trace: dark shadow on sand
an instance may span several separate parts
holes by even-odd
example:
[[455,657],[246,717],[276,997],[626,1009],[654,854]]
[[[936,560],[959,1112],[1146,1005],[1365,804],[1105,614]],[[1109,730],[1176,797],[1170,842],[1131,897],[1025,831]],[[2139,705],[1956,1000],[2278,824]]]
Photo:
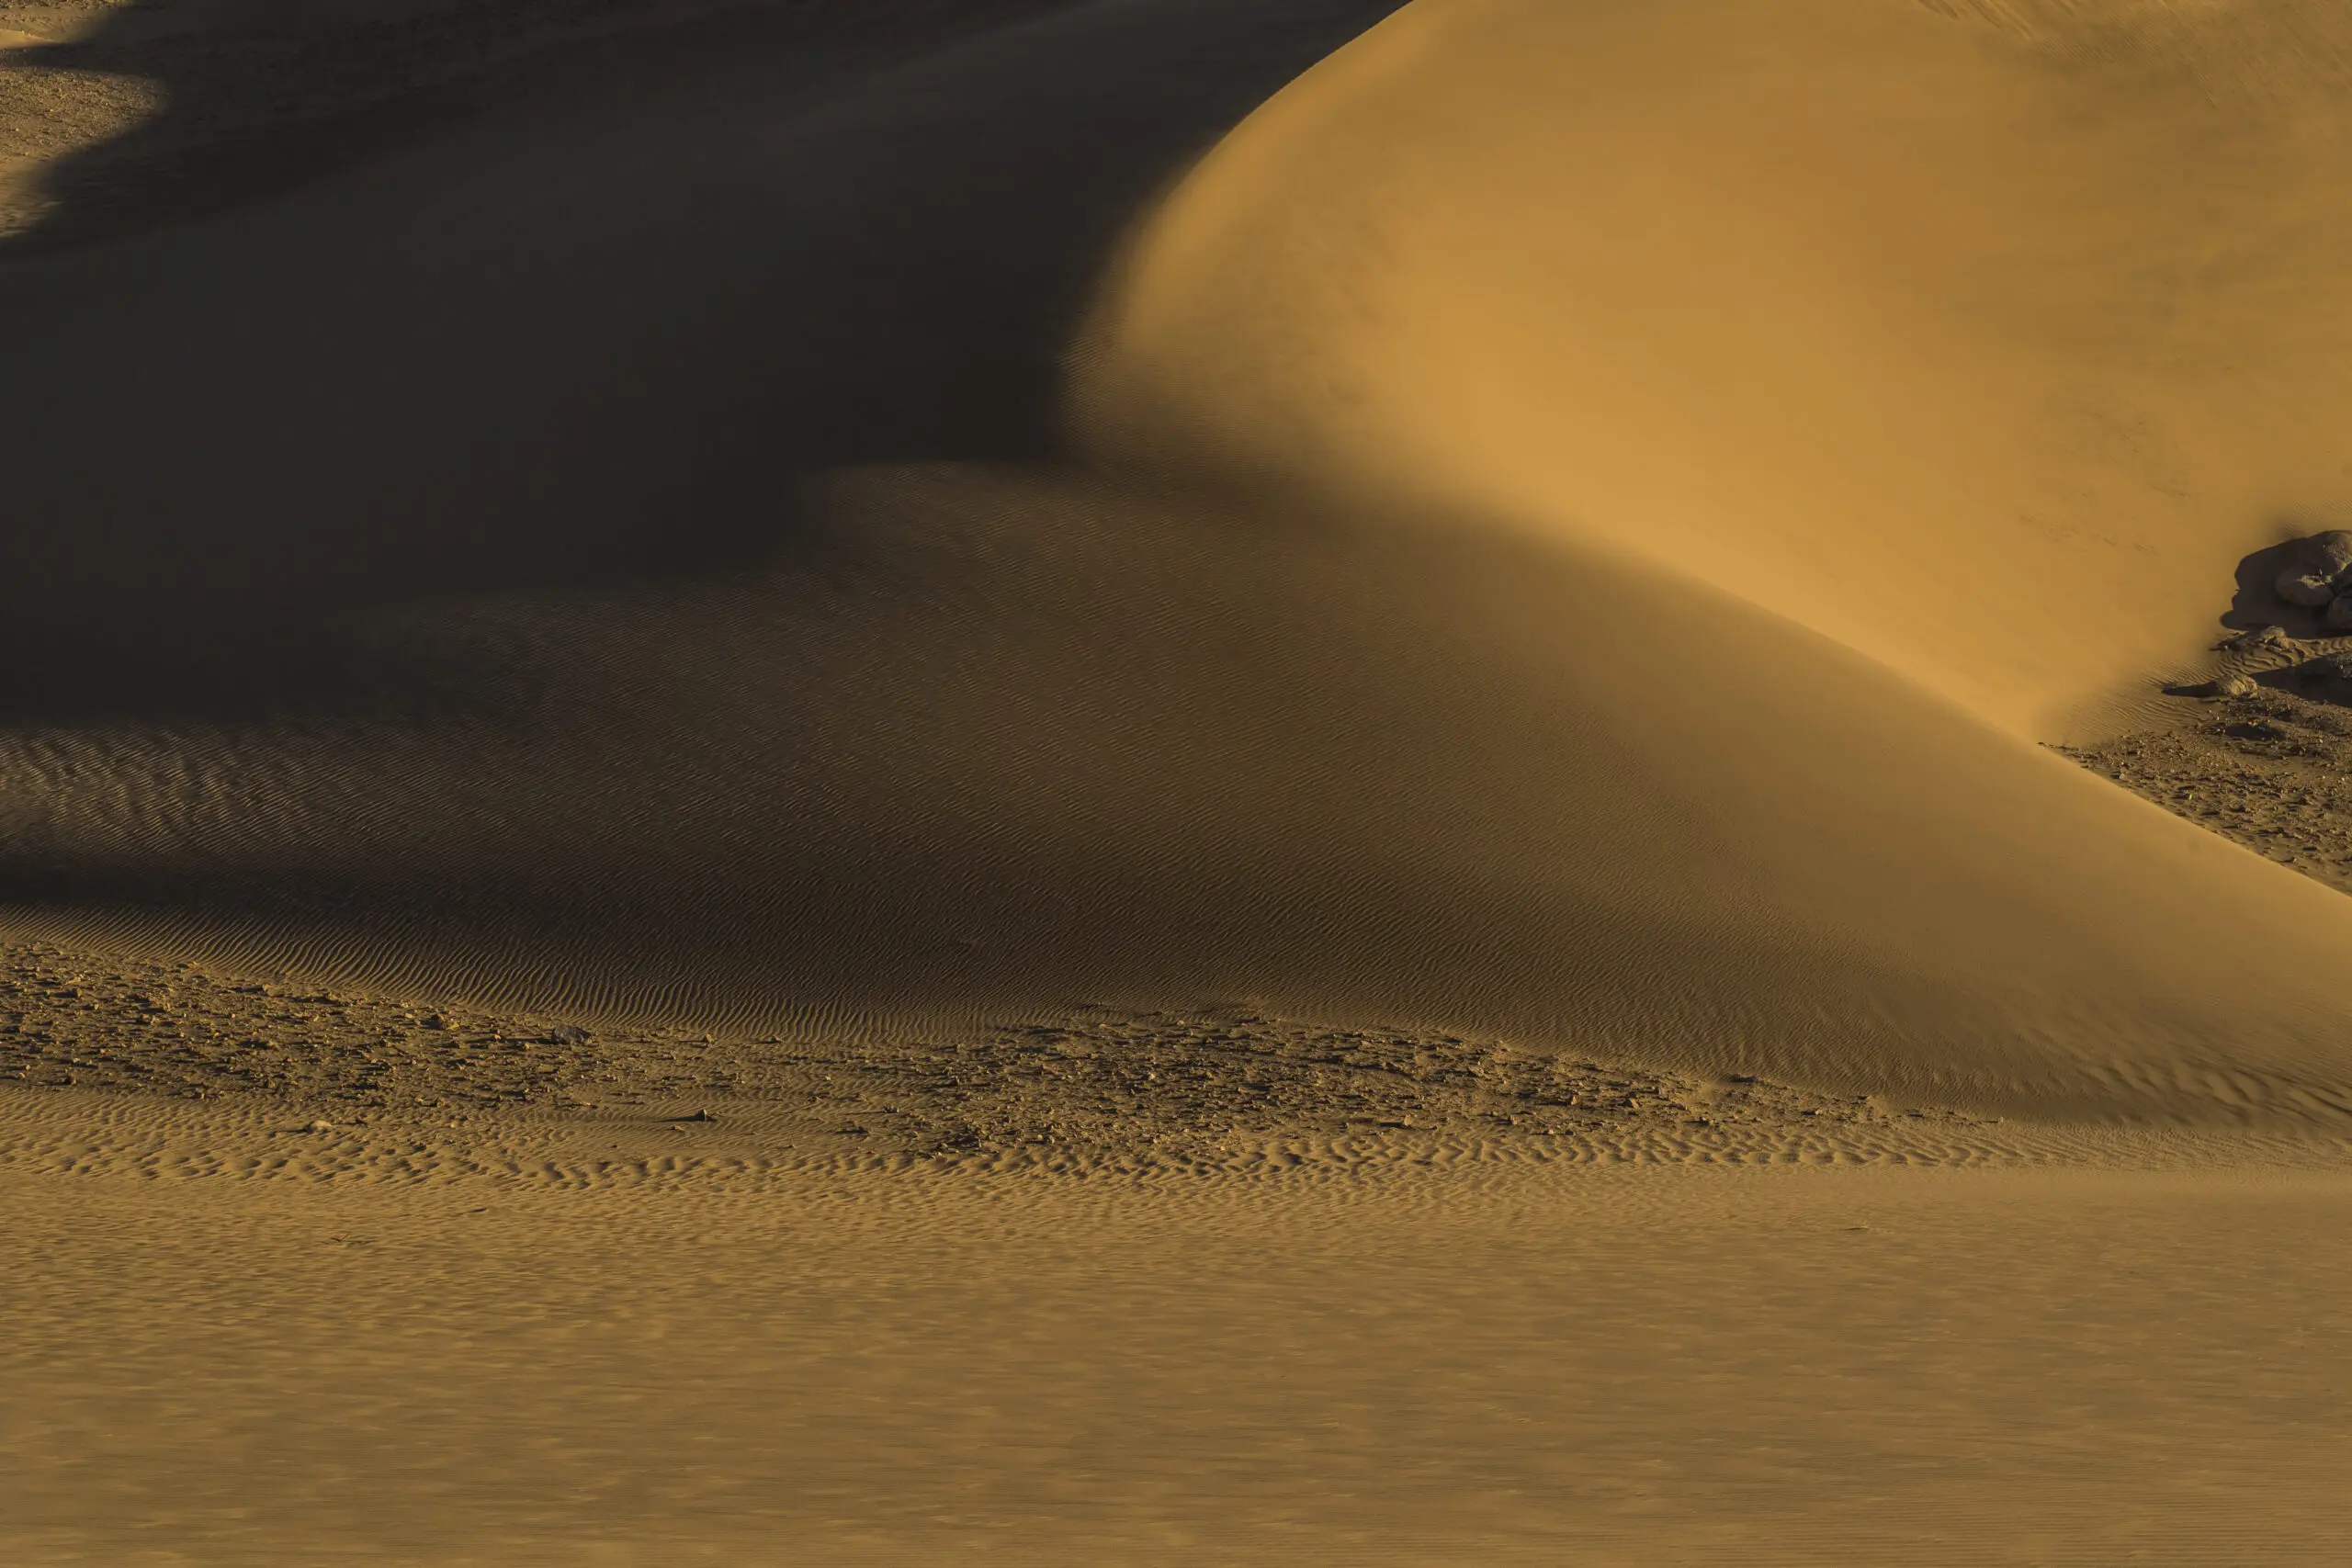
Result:
[[[1029,459],[1051,455],[1060,355],[1119,235],[1157,189],[1268,95],[1394,7],[1395,0],[1105,0],[1060,7],[988,0],[957,6],[757,7],[569,42],[406,94],[348,89],[372,106],[288,137],[183,134],[197,120],[231,122],[259,66],[187,65],[163,121],[57,171],[56,219],[0,257],[0,717],[19,721],[363,705],[410,676],[344,633],[386,605],[705,573],[801,547],[800,478],[831,468],[885,461]],[[461,54],[453,13],[410,24],[408,62],[315,29],[273,55],[289,94],[334,100],[341,71],[378,79]],[[87,69],[167,71],[204,51],[141,38],[140,7],[89,41],[47,56]],[[513,28],[580,20],[585,3],[511,13]]]

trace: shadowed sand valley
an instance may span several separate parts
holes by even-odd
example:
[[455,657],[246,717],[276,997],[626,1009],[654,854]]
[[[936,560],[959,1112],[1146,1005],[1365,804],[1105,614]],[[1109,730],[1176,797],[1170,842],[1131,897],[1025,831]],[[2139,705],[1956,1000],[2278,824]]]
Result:
[[1086,0],[0,5],[0,1187],[10,1207],[0,1556],[28,1562],[2323,1562],[2340,1556],[2352,919],[2327,628],[2265,594],[2294,542],[2352,525],[2352,19],[2319,0]]

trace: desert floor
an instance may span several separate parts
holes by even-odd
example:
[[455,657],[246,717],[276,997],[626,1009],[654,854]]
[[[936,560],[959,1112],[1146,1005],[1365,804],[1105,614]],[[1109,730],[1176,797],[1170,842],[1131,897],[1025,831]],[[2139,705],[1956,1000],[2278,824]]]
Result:
[[2340,1551],[2352,1190],[2341,1150],[2241,1152],[2156,1139],[2014,1156],[1878,1126],[1721,1154],[1682,1131],[1575,1142],[1380,1133],[1236,1138],[1173,1158],[1038,1149],[1030,1158],[777,1155],[756,1120],[664,1124],[641,1114],[366,1121],[327,1131],[245,1106],[175,1111],[97,1097],[11,1095],[7,1113],[7,1555],[25,1562],[888,1562],[950,1553],[982,1562],[2322,1562]]
[[0,1287],[6,1557],[40,1563],[1098,1562],[2330,1562],[2341,1552],[2352,1352],[2352,1143],[2300,1134],[2061,1127],[1532,1057],[1468,1040],[1306,1027],[1253,1016],[1121,1017],[907,1045],[783,1045],[418,1007],[38,946],[12,953],[0,1127],[9,1265]]

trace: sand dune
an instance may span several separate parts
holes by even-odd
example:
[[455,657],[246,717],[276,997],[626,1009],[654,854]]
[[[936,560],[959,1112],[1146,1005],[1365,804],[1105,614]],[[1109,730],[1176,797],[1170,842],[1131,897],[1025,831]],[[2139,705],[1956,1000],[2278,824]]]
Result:
[[[1349,0],[0,1],[0,1559],[30,1564],[481,1563],[2335,1562],[2343,1554],[2352,820],[2340,798],[2352,660],[2316,610],[2206,666],[2214,629],[2268,616],[2283,541],[2352,518],[2347,13],[2309,0]],[[2205,705],[2163,684],[2245,674]]]
[[1069,417],[1088,466],[1053,461],[1054,370],[1121,227],[1191,151],[1379,8],[1093,5],[894,53],[715,61],[651,89],[577,81],[293,199],[8,269],[0,433],[20,567],[7,581],[9,897],[23,924],[424,991],[750,1030],[893,1032],[936,1021],[1248,998],[1301,1017],[1463,1029],[1542,1048],[2043,1115],[2339,1118],[2350,1103],[2340,986],[2352,933],[2341,899],[2084,776],[2027,739],[2197,650],[2242,555],[2340,493],[2336,154],[2324,12],[2248,6],[2158,28],[2131,11],[1954,17],[1890,2],[1860,6],[1418,6],[1312,71],[1221,145],[1140,230],[1097,309]]
[[1407,492],[1639,556],[1762,605],[1869,655],[2007,729],[2045,737],[2203,648],[2242,554],[2352,515],[2352,469],[2345,462],[2347,201],[2342,7],[2283,0],[2184,8],[2120,0],[1990,6],[1867,3],[1470,4],[1417,6],[1282,96],[1219,152],[1151,227],[1104,321],[1087,419],[1101,442],[1347,486],[1350,494]]

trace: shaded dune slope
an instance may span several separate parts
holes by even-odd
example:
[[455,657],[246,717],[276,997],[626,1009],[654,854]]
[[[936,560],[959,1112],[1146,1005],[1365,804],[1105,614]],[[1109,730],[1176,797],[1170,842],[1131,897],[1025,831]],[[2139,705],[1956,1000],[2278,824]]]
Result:
[[[1950,17],[1902,5],[1423,5],[1308,73],[1221,145],[1136,237],[1091,332],[1071,414],[1084,462],[1051,461],[1052,368],[1114,232],[1192,149],[1380,8],[1094,5],[789,95],[740,62],[677,100],[570,101],[220,222],[0,273],[0,457],[24,570],[2,587],[16,721],[0,741],[6,891],[22,924],[488,998],[763,1030],[896,1031],[1074,1007],[1242,999],[1303,1016],[1465,1029],[1579,1053],[2047,1114],[2341,1119],[2352,1105],[2352,919],[2341,898],[2086,776],[2026,738],[2196,644],[2235,558],[2336,493],[2321,434],[2346,397],[2327,337],[2346,273],[2314,183],[2339,142],[2340,109],[2274,71],[2180,141],[2239,162],[2160,188],[2109,145],[2113,96],[2155,104],[2280,5],[2226,7],[2177,38],[2081,23],[2053,45],[2034,17]],[[2301,226],[2247,272],[2159,245],[2262,188]],[[2096,213],[2094,238],[1996,270],[2052,211]],[[1709,163],[1725,146],[1764,161],[1811,220],[1764,231],[1764,174]]]
[[1049,448],[1058,355],[1116,235],[1173,172],[1289,77],[1389,7],[1342,0],[1262,8],[1101,0],[991,28],[972,22],[1007,6],[910,5],[834,37],[759,39],[756,17],[716,17],[592,71],[593,60],[300,198],[110,247],[28,261],[6,276],[5,451],[16,568],[0,589],[0,650],[17,670],[4,701],[20,715],[271,707],[289,697],[288,659],[328,656],[319,632],[370,608],[428,597],[692,572],[768,554],[794,540],[797,477],[853,463],[1043,457]]

